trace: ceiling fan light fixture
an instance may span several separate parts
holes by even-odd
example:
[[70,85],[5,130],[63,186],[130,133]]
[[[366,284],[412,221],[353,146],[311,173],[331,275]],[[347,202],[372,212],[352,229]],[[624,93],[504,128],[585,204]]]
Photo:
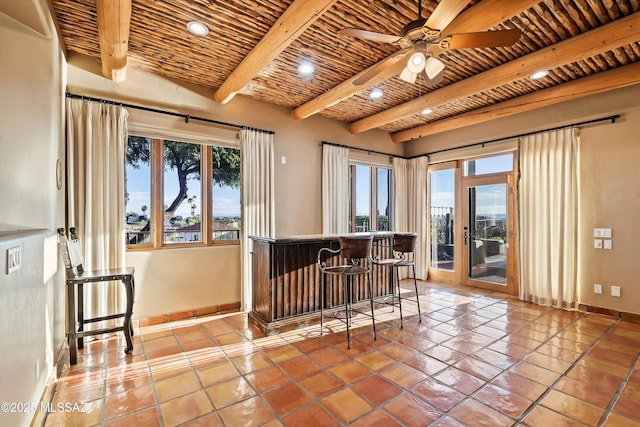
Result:
[[531,75],[531,79],[540,79],[548,75],[548,71],[544,70],[543,71],[539,71]]
[[375,89],[372,89],[369,95],[369,96],[371,100],[375,100],[379,99],[383,96],[383,92],[382,89],[378,88],[373,88]]
[[208,27],[204,24],[198,21],[191,21],[186,24],[187,29],[193,34],[197,36],[203,36],[208,35],[209,31]]
[[403,69],[403,70],[399,76],[400,79],[406,82],[411,84],[415,83],[418,73],[415,73],[409,70],[408,66]]
[[426,58],[424,52],[419,51],[412,54],[409,59],[407,63],[406,67],[410,72],[415,73],[419,73],[423,70],[425,66]]
[[425,72],[428,78],[431,79],[435,78],[438,75],[444,70],[445,66],[443,62],[436,58],[431,56],[426,60],[425,65]]

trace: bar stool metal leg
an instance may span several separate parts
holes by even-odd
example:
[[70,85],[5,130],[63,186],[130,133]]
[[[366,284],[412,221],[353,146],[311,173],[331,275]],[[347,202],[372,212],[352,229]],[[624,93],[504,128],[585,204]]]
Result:
[[320,309],[321,313],[321,318],[320,327],[321,325],[320,331],[320,335],[323,335],[323,313],[325,301],[325,287],[326,275],[323,273],[321,273],[321,305]]
[[420,306],[419,300],[419,296],[417,286],[417,282],[415,270],[415,264],[412,265],[413,272],[414,288],[415,288],[416,300],[419,316],[419,321],[421,324],[422,320]]
[[349,277],[343,277],[343,288],[345,304],[345,313],[346,327],[347,335],[348,349],[350,349],[350,334],[351,312],[351,291],[352,277],[348,276]]
[[369,271],[368,275],[369,287],[370,298],[371,312],[372,322],[373,326],[374,340],[377,340],[376,326],[375,322],[374,311],[374,302],[373,285],[371,277],[371,273]]
[[[402,303],[401,290],[400,285],[400,281],[399,272],[397,266],[393,266],[391,270],[395,272],[396,283],[396,287],[395,285],[398,295],[398,301],[400,316],[401,325],[401,329],[403,329],[403,322]],[[395,298],[395,292],[394,290],[394,294],[393,298]]]

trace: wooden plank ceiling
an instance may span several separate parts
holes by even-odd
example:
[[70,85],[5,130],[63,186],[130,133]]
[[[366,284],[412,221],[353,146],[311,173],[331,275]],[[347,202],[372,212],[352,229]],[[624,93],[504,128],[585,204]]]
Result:
[[[396,143],[581,96],[640,83],[640,0],[472,0],[447,28],[446,33],[458,33],[519,28],[523,36],[510,47],[445,50],[440,57],[446,68],[441,82],[430,88],[420,76],[414,85],[400,80],[397,71],[382,73],[359,87],[352,83],[363,71],[398,51],[398,46],[337,35],[341,28],[357,28],[398,36],[404,26],[418,18],[418,0],[246,0],[242,1],[176,0],[52,0],[64,45],[67,50],[102,59],[104,75],[113,80],[123,80],[127,62],[150,72],[217,90],[216,101],[231,102],[235,93],[291,109],[293,117],[299,120],[317,114],[349,123],[349,130],[355,134],[375,128],[389,132]],[[193,20],[204,22],[210,30],[206,36],[199,37],[187,32],[186,23]],[[300,76],[296,68],[303,59],[316,66],[312,76]],[[422,0],[422,16],[428,18],[440,2],[433,0]],[[542,68],[549,71],[548,77],[533,81],[529,75]],[[374,101],[368,98],[373,87],[383,89],[384,97]],[[419,112],[428,107],[434,112],[425,116]]]

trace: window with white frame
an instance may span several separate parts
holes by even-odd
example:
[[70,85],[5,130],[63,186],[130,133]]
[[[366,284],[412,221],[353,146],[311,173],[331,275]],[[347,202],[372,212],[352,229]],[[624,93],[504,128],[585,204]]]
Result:
[[350,165],[351,186],[350,209],[350,230],[354,232],[383,231],[391,230],[392,226],[391,215],[391,186],[392,172],[390,167],[358,163]]
[[154,248],[221,244],[238,244],[241,228],[240,203],[240,152],[238,148],[211,145],[134,135],[129,135],[126,156],[126,241],[129,248]]

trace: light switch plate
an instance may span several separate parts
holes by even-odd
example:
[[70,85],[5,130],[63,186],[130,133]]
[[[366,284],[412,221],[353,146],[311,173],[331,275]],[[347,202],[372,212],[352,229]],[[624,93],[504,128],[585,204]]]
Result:
[[602,239],[594,239],[594,248],[599,249],[601,249],[603,247],[603,243]]
[[10,274],[20,269],[22,265],[22,249],[21,245],[16,247],[10,248],[7,251],[7,270],[6,274]]
[[620,297],[621,295],[621,288],[618,286],[611,286],[611,296],[616,297]]
[[603,242],[603,248],[606,249],[612,249],[612,240],[610,239],[604,239]]
[[594,284],[594,294],[602,294],[603,290],[603,288],[601,284]]
[[594,237],[599,238],[611,238],[612,236],[612,230],[609,228],[594,228]]

